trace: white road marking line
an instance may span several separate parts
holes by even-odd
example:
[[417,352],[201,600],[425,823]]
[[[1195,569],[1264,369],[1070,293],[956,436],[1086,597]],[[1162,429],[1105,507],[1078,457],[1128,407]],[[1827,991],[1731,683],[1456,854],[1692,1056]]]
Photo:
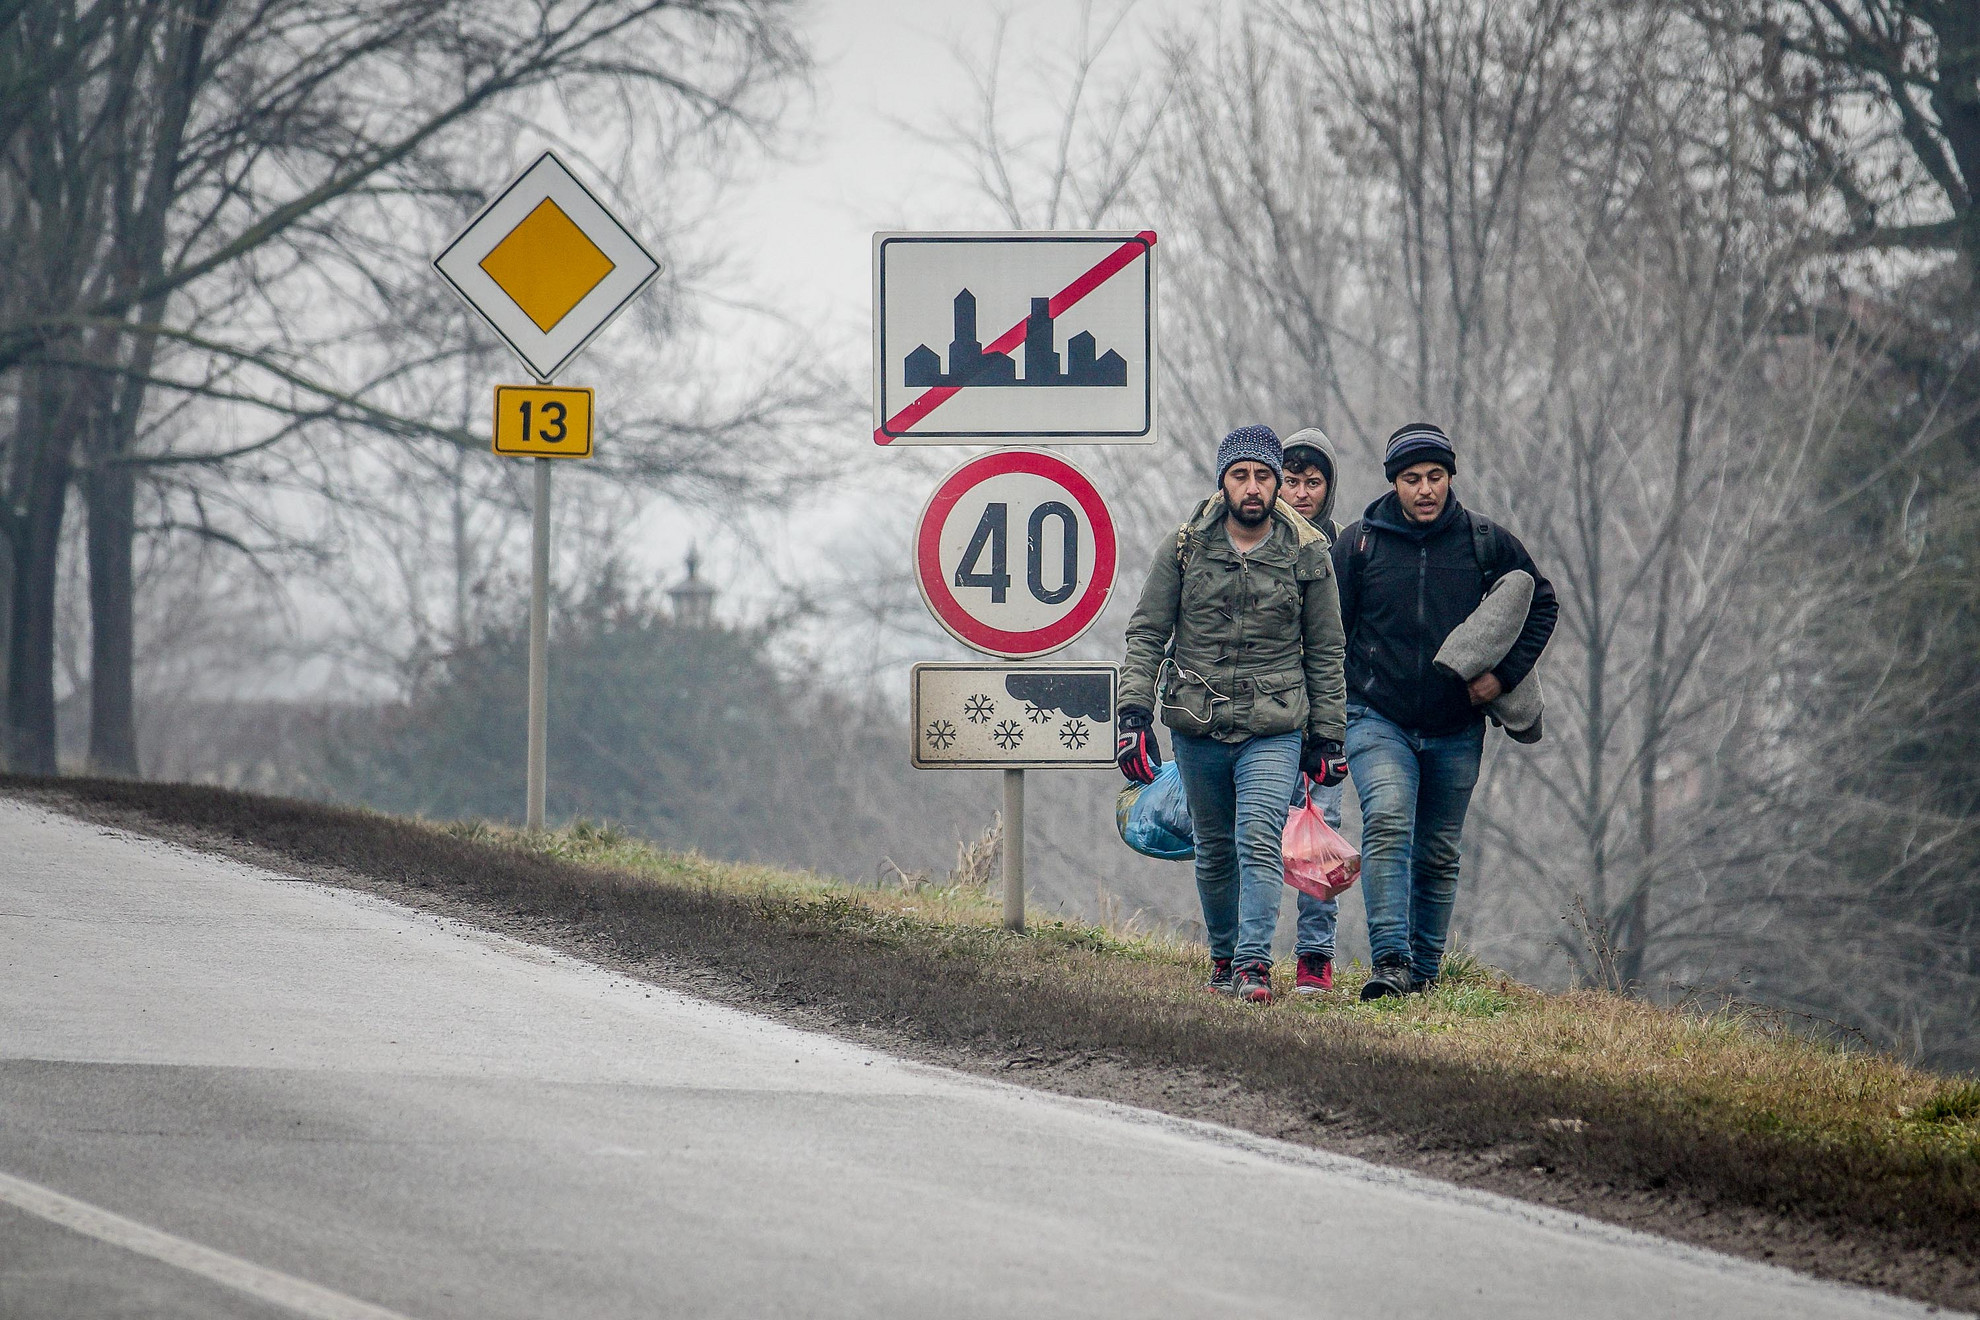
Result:
[[408,1320],[401,1314],[354,1299],[320,1286],[169,1234],[26,1180],[0,1172],[0,1202],[79,1233],[159,1261],[314,1320]]

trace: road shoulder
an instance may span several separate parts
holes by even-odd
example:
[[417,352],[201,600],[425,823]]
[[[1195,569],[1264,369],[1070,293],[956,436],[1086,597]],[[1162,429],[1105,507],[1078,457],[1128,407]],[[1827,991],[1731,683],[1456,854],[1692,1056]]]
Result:
[[303,879],[360,891],[559,951],[613,971],[914,1059],[1071,1097],[1109,1102],[1390,1167],[1724,1253],[1946,1305],[1973,1307],[1980,1298],[1980,1264],[1958,1251],[1934,1251],[1913,1234],[1901,1234],[1619,1183],[1560,1164],[1536,1163],[1532,1147],[1514,1141],[1480,1142],[1473,1133],[1382,1120],[1380,1110],[1313,1105],[1207,1070],[1156,1065],[1130,1045],[1096,1042],[1090,1031],[1068,1031],[1062,1040],[1029,1017],[1018,1031],[948,1030],[902,1011],[899,999],[871,991],[889,956],[883,947],[838,951],[772,943],[733,912],[702,924],[691,949],[646,937],[607,918],[572,916],[461,874],[438,874],[430,856],[419,867],[382,865],[379,854],[347,845],[359,814],[294,803],[277,828],[251,832],[169,786],[8,782],[4,792],[84,819]]

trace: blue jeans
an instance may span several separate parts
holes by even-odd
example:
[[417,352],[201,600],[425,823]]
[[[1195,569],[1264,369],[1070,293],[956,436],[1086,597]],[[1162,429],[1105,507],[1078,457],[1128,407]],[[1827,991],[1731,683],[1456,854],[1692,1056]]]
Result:
[[1479,772],[1485,727],[1482,717],[1464,731],[1433,737],[1408,731],[1363,704],[1349,701],[1345,749],[1362,811],[1362,879],[1372,957],[1377,964],[1406,959],[1419,980],[1436,976],[1445,948],[1459,875],[1462,824]]
[[[1297,891],[1298,916],[1296,954],[1314,954],[1331,961],[1335,957],[1338,899],[1319,900],[1303,891]],[[1310,790],[1313,799],[1320,808],[1323,819],[1336,830],[1340,829],[1344,784],[1321,788],[1316,784]],[[1302,803],[1305,795],[1296,786],[1293,799],[1295,805]]]
[[1212,958],[1232,958],[1237,965],[1269,964],[1283,885],[1282,842],[1288,807],[1298,775],[1301,737],[1297,732],[1250,739],[1237,745],[1173,732],[1172,745],[1189,804],[1195,839],[1195,874]]

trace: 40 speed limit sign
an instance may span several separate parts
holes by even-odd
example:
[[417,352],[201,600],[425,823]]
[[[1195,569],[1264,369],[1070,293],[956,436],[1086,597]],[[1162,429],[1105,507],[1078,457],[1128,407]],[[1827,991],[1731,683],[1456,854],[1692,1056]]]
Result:
[[961,464],[940,483],[923,510],[916,533],[916,575],[921,594],[936,619],[957,639],[980,651],[1010,660],[1042,656],[1070,644],[1097,620],[1113,587],[1117,564],[1116,536],[1110,513],[1093,483],[1074,465],[1051,453],[1017,449],[993,452]]

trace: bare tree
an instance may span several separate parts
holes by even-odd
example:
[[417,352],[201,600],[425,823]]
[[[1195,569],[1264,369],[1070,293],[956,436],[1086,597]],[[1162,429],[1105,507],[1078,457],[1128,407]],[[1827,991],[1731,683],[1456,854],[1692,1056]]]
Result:
[[1107,222],[1132,189],[1151,144],[1163,107],[1162,92],[1135,88],[1113,73],[1108,61],[1128,39],[1137,0],[1078,0],[1070,27],[1075,36],[1068,48],[1019,52],[1017,88],[1011,87],[1011,12],[999,9],[993,16],[987,56],[980,45],[956,48],[954,58],[970,84],[954,128],[932,132],[908,123],[900,126],[955,161],[1005,225],[1015,229],[1095,228]]
[[[273,377],[294,423],[355,422],[405,434],[445,433],[414,411],[396,416],[302,353],[292,297],[342,255],[343,282],[401,246],[385,240],[421,201],[472,197],[470,126],[501,110],[522,111],[597,88],[615,89],[619,108],[664,124],[757,127],[772,104],[764,94],[799,63],[776,0],[548,0],[510,5],[352,4],[291,0],[240,9],[216,0],[104,0],[86,9],[50,0],[8,30],[17,65],[48,49],[71,74],[55,94],[10,105],[6,192],[21,262],[0,301],[0,368],[34,372],[10,445],[13,568],[8,707],[14,765],[54,768],[52,649],[55,567],[67,487],[82,462],[91,499],[96,711],[95,758],[107,767],[130,770],[130,553],[137,469],[159,457],[131,452],[162,341],[210,358],[237,359]],[[256,291],[281,291],[260,301],[262,340],[199,331],[221,309],[254,308]],[[198,460],[212,469],[234,448],[265,449],[260,439],[243,446],[204,446]]]
[[1970,284],[1980,289],[1980,91],[1980,12],[1958,0],[1693,0],[1693,8],[1717,33],[1743,40],[1742,57],[1761,94],[1776,153],[1772,171],[1777,184],[1823,204],[1815,241],[1830,251],[1898,250],[1962,255]]
[[[1827,538],[1840,506],[1823,490],[1863,408],[1879,342],[1873,334],[1814,332],[1809,293],[1821,246],[1807,206],[1775,188],[1762,94],[1737,50],[1676,10],[1572,4],[1420,6],[1402,1],[1245,17],[1183,45],[1147,193],[1164,204],[1171,343],[1197,347],[1166,362],[1180,412],[1208,430],[1240,411],[1286,410],[1329,426],[1372,464],[1381,434],[1420,407],[1460,435],[1463,496],[1520,531],[1562,591],[1563,620],[1544,665],[1550,705],[1545,743],[1493,753],[1469,840],[1467,937],[1534,976],[1587,958],[1555,937],[1563,909],[1584,910],[1616,960],[1602,975],[1652,991],[1671,980],[1722,981],[1744,967],[1797,1003],[1816,1004],[1805,970],[1835,924],[1782,900],[1781,870],[1796,865],[1811,834],[1753,826],[1763,803],[1814,816],[1812,767],[1838,745],[1810,734],[1807,695],[1784,684],[1785,656],[1811,657],[1837,589],[1819,587],[1803,561]],[[1853,891],[1838,878],[1820,890],[1862,932],[1892,933],[1863,882]],[[1881,991],[1842,1009],[1891,1038],[1889,1021],[1860,1010]]]

